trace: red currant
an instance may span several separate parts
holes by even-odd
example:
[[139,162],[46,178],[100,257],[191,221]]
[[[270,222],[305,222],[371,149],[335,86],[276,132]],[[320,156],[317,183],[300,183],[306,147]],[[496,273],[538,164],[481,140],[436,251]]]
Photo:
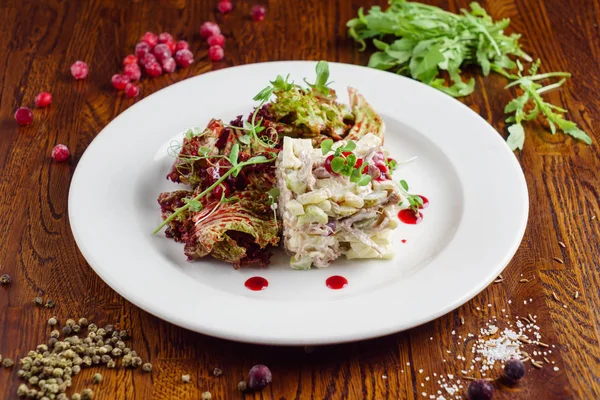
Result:
[[146,54],[150,53],[151,49],[150,45],[148,43],[144,42],[140,42],[136,44],[135,49],[135,54],[140,61]]
[[184,40],[181,40],[176,43],[176,51],[185,49],[189,49],[190,47],[188,42]]
[[51,155],[52,159],[56,162],[62,162],[66,161],[69,157],[70,153],[68,147],[62,144],[57,144],[53,149],[51,153]]
[[191,51],[187,49],[183,49],[176,52],[174,57],[176,62],[178,66],[183,67],[187,67],[191,65],[194,61],[193,55]]
[[252,8],[251,13],[252,19],[255,21],[260,21],[264,20],[266,12],[266,8],[265,7],[260,5],[257,5]]
[[208,53],[209,57],[214,61],[219,61],[223,59],[224,57],[224,51],[222,47],[220,46],[214,45],[209,48]]
[[17,122],[21,125],[29,125],[33,120],[33,114],[32,110],[26,107],[21,107],[16,110],[14,116]]
[[148,76],[152,77],[156,77],[162,74],[162,69],[161,65],[157,62],[153,62],[145,65],[145,71]]
[[41,92],[36,96],[35,101],[36,107],[41,108],[42,108],[46,107],[50,105],[52,101],[52,95],[48,92]]
[[209,46],[217,46],[224,47],[225,42],[225,38],[223,35],[219,34],[211,36],[207,40],[207,42]]
[[125,88],[125,95],[132,98],[138,96],[139,94],[139,87],[133,84],[129,83],[128,82]]
[[162,66],[163,72],[170,73],[174,72],[176,68],[176,63],[174,58],[171,57],[162,61]]
[[146,32],[139,41],[147,43],[152,49],[158,42],[158,38],[156,34],[152,32]]
[[126,87],[130,80],[129,76],[128,76],[124,74],[123,75],[119,74],[112,75],[111,82],[114,88],[118,90],[122,90]]
[[123,66],[125,66],[129,64],[137,64],[138,60],[138,58],[133,54],[129,54],[131,55],[126,56],[123,61]]
[[172,54],[170,49],[168,45],[164,43],[160,43],[156,45],[152,51],[157,60],[160,62],[169,58],[171,58]]
[[124,70],[124,74],[128,76],[131,82],[132,81],[137,81],[140,79],[141,75],[141,71],[139,65],[136,63],[131,63],[133,64],[129,64],[125,65]]
[[89,70],[88,66],[85,62],[81,61],[76,61],[70,68],[71,73],[73,77],[77,80],[84,79],[87,77]]
[[201,26],[200,30],[200,34],[202,38],[206,39],[211,36],[216,34],[220,34],[222,32],[217,24],[213,22],[207,21]]
[[217,7],[220,13],[225,14],[231,12],[233,9],[233,4],[228,0],[221,0],[218,4],[218,6]]

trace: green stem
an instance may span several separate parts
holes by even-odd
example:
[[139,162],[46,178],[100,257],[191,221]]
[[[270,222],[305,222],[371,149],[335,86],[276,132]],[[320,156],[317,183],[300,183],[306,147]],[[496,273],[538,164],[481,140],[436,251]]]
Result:
[[557,82],[538,89],[535,91],[539,94],[541,94],[560,87],[561,86],[566,82],[566,78],[564,78]]

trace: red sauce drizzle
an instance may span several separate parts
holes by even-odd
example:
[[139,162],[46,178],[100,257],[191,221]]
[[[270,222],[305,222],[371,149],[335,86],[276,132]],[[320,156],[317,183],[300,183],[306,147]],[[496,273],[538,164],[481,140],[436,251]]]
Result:
[[423,221],[423,216],[421,212],[415,213],[413,210],[409,209],[402,209],[398,214],[398,218],[403,222],[407,224],[417,224]]
[[423,204],[418,208],[422,209],[427,208],[429,206],[429,202],[428,198],[422,195],[417,195],[423,200]]
[[253,291],[260,291],[266,289],[268,286],[268,280],[262,277],[256,276],[250,278],[245,282],[245,286],[249,289]]
[[342,289],[346,287],[348,283],[348,280],[342,276],[336,275],[327,278],[326,282],[326,286],[331,289],[336,290]]
[[401,241],[402,243],[406,243],[408,241],[406,239],[402,239]]

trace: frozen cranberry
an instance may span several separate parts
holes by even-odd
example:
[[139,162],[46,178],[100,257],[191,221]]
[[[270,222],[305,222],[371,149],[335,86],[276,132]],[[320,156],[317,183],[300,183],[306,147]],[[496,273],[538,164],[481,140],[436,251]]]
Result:
[[260,5],[257,5],[252,8],[251,12],[251,16],[254,21],[262,21],[265,17],[266,12],[266,8],[265,7]]
[[127,83],[125,87],[125,95],[132,98],[138,96],[139,94],[139,87],[133,84],[129,83]]
[[207,42],[209,46],[217,46],[224,47],[225,42],[225,38],[223,35],[219,34],[211,36],[207,40]]
[[148,64],[157,63],[158,61],[154,55],[150,53],[146,53],[140,60],[140,65],[144,66],[144,67],[148,65]]
[[194,61],[193,55],[191,51],[187,49],[183,49],[176,52],[175,56],[175,60],[178,66],[183,67],[187,67],[191,65]]
[[168,33],[164,32],[166,33],[161,33],[158,38],[158,42],[161,44],[166,44],[169,48],[172,53],[176,51],[176,43],[172,35]]
[[207,21],[201,26],[200,30],[200,34],[202,38],[206,39],[211,36],[216,34],[220,34],[222,32],[217,24],[213,22]]
[[176,51],[185,49],[189,49],[189,47],[190,47],[188,42],[184,40],[181,40],[176,43]]
[[162,66],[163,72],[170,73],[174,72],[176,68],[176,63],[174,59],[175,58],[170,57],[170,58],[163,60],[161,64]]
[[208,51],[208,54],[211,59],[211,60],[216,61],[222,60],[224,57],[224,51],[222,47],[218,46],[214,45],[216,46],[211,46]]
[[140,42],[144,42],[147,43],[152,49],[158,42],[158,38],[156,34],[148,31],[141,37]]
[[519,359],[511,358],[506,364],[504,368],[504,375],[505,379],[512,383],[515,383],[521,379],[525,374],[525,366],[523,362]]
[[138,58],[133,54],[129,54],[131,55],[126,56],[123,61],[123,66],[125,66],[129,64],[133,64],[138,62]]
[[57,144],[53,149],[51,153],[51,156],[54,161],[58,162],[62,162],[66,161],[69,157],[70,153],[68,147],[62,144]]
[[168,45],[164,43],[159,43],[161,44],[156,45],[153,50],[152,49],[154,55],[159,62],[163,62],[162,61],[172,57],[172,54],[170,49]]
[[221,0],[218,4],[218,6],[217,7],[220,13],[225,14],[231,12],[233,9],[233,4],[228,0]]
[[212,193],[215,197],[217,199],[221,199],[224,194],[224,197],[229,197],[231,194],[231,190],[228,184],[224,182],[223,182],[214,188]]
[[155,77],[161,75],[162,73],[162,69],[161,65],[157,62],[152,62],[154,63],[149,63],[145,65],[145,71],[147,75],[151,77]]
[[252,390],[262,389],[272,382],[272,374],[270,370],[267,366],[259,364],[252,367],[249,372],[248,379],[248,388]]
[[141,75],[141,71],[139,65],[136,63],[131,63],[133,64],[129,64],[125,65],[124,69],[124,73],[130,80],[131,81],[136,81],[140,79]]
[[136,44],[135,49],[135,54],[140,61],[145,55],[150,53],[151,49],[150,45],[148,43],[144,42],[140,42]]
[[122,90],[125,89],[126,85],[129,83],[130,79],[127,75],[116,74],[112,76],[111,81],[112,84],[114,88],[118,90]]
[[42,108],[46,107],[50,105],[52,101],[52,95],[48,92],[41,92],[36,96],[35,101],[36,107],[41,108]]
[[494,395],[494,387],[490,382],[479,379],[471,382],[468,387],[466,396],[468,400],[491,400]]
[[87,77],[89,70],[88,66],[85,62],[81,61],[76,61],[70,68],[71,73],[73,77],[77,80],[84,79]]
[[14,116],[17,122],[21,125],[29,125],[33,120],[33,114],[32,110],[26,107],[21,107],[16,110]]

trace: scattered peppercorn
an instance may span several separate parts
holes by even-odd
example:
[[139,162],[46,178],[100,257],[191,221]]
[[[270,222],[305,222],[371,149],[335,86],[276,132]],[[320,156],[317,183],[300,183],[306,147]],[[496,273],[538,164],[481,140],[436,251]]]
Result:
[[81,400],[81,395],[78,393],[74,393],[71,398],[71,400]]
[[184,375],[182,375],[182,382],[185,383],[189,383],[190,381],[190,375],[188,374]]
[[87,388],[88,389],[84,389],[81,394],[81,399],[84,400],[91,400],[93,397],[93,392],[91,389]]
[[39,306],[43,305],[43,299],[40,297],[35,297],[33,301],[34,303],[35,304]]
[[106,366],[110,369],[114,369],[116,366],[116,365],[115,361],[111,360],[107,362]]
[[222,375],[223,373],[223,371],[219,368],[214,368],[213,371],[213,375],[217,377]]
[[11,279],[10,275],[6,274],[2,274],[4,275],[0,276],[0,285],[8,285],[11,283]]
[[13,360],[9,358],[4,358],[2,361],[2,363],[3,367],[8,368],[12,367],[14,364]]
[[207,391],[202,393],[202,400],[211,400],[212,398],[212,396],[210,392]]
[[237,385],[237,389],[241,392],[245,392],[247,389],[247,385],[246,381],[240,381]]
[[81,328],[80,325],[75,324],[75,325],[72,326],[72,331],[76,333],[80,332]]
[[[60,332],[57,330],[52,330],[50,334],[51,338],[58,338],[60,336]],[[50,320],[49,323],[50,325]]]
[[102,379],[102,375],[99,373],[97,373],[93,375],[93,381],[96,385],[97,384],[101,383]]
[[67,336],[71,334],[72,330],[73,329],[69,326],[65,326],[62,328],[62,332],[64,336]]
[[58,321],[56,317],[55,316],[51,317],[48,321],[48,325],[50,326],[54,326],[57,325]]
[[142,366],[142,370],[145,372],[151,372],[152,370],[152,364],[150,363],[144,363]]
[[80,318],[78,322],[78,326],[79,324],[81,327],[85,327],[88,326],[88,320],[85,318]]
[[55,306],[55,302],[52,300],[47,300],[46,304],[45,305],[46,308],[53,308]]

